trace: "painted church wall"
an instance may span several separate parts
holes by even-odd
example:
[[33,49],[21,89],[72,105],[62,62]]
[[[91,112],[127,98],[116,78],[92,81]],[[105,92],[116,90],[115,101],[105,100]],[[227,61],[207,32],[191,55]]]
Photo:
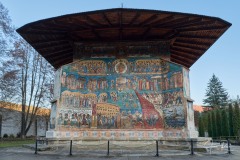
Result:
[[[154,131],[161,132],[161,136],[174,136],[186,137],[187,133],[185,132],[187,125],[187,100],[185,97],[189,93],[185,91],[186,83],[189,83],[189,78],[187,82],[184,76],[188,75],[188,70],[184,70],[182,66],[160,59],[146,57],[136,58],[132,58],[123,59],[109,58],[97,58],[85,59],[63,66],[58,70],[60,86],[60,90],[56,94],[60,93],[60,97],[55,104],[56,106],[56,115],[53,116],[54,121],[52,130],[59,131],[59,135],[64,134],[63,136],[71,135],[71,137],[81,134],[85,136],[95,133],[99,135],[103,134],[110,135],[112,131],[119,132],[118,136],[129,133],[133,130],[135,135],[140,135],[146,131]],[[160,135],[160,133],[154,133],[154,135]]]

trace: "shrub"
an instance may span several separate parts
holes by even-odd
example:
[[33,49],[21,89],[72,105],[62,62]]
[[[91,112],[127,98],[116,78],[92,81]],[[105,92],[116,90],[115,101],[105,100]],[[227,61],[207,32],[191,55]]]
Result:
[[8,138],[8,134],[4,134],[3,137],[4,138]]
[[12,133],[11,135],[10,133],[9,138],[15,138],[15,137]]

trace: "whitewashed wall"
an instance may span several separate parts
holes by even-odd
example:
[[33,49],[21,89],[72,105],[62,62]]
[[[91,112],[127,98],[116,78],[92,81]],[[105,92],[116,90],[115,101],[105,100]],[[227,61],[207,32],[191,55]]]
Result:
[[[4,134],[8,134],[8,137],[11,133],[12,134],[15,136],[21,131],[21,112],[17,111],[13,111],[5,110],[1,108],[0,109],[0,113],[2,116],[2,123],[1,136],[2,138]],[[45,118],[41,117],[38,117],[37,121],[38,123],[38,136],[45,136],[46,132],[46,122]],[[31,127],[27,134],[27,136],[35,136],[35,123],[33,122]]]

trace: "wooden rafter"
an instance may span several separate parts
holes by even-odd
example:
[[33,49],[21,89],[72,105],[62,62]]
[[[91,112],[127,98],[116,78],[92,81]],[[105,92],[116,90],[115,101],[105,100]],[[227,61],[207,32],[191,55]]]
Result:
[[211,26],[212,27],[202,27],[196,28],[182,29],[178,29],[179,32],[193,32],[204,31],[208,31],[219,30],[226,29],[227,26],[219,26],[215,27]]
[[138,25],[142,26],[149,24],[148,23],[153,21],[159,16],[157,14],[153,14],[153,15],[146,19]]
[[152,41],[168,41],[170,50],[173,55],[170,60],[188,67],[189,67],[200,57],[201,57],[208,48],[231,26],[231,24],[219,18],[190,14],[171,12],[151,10],[116,8],[118,9],[113,9],[73,14],[37,21],[26,25],[17,30],[23,37],[27,41],[56,68],[73,60],[68,57],[73,58],[74,50],[74,43],[76,42],[89,44],[94,42],[94,44],[99,42],[110,43],[116,43],[124,41],[130,42],[133,41],[139,42]]
[[37,50],[47,50],[51,49],[54,50],[54,48],[62,48],[69,47],[69,43],[65,44],[67,43],[63,44],[50,45],[46,46],[42,47],[44,46],[40,47],[33,47]]
[[177,55],[183,55],[188,58],[194,58],[194,59],[198,57],[199,57],[199,53],[195,53],[194,51],[194,53],[188,52],[184,52],[181,50],[175,48],[171,48],[170,50],[172,54],[173,53]]
[[46,58],[56,54],[59,54],[63,52],[73,52],[73,49],[72,48],[68,48],[66,49],[55,51],[51,52],[53,51],[49,52],[46,52],[46,57],[45,55]]
[[163,23],[162,22],[159,26],[158,24],[157,27],[162,27],[162,28],[166,27],[170,27],[171,29],[171,27],[183,22],[187,22],[189,19],[189,17],[184,17],[180,18],[176,18],[170,21]]
[[173,42],[173,46],[176,46],[180,48],[186,49],[190,49],[197,50],[203,52],[205,49],[206,51],[206,48],[195,46],[194,46],[184,43],[175,42],[174,44]]
[[138,12],[137,12],[130,22],[129,25],[130,26],[142,15]]
[[189,63],[188,62],[187,64],[185,60],[181,60],[177,58],[175,58],[171,56],[171,61],[175,62],[176,63],[180,64],[189,68],[190,67]]
[[105,20],[109,25],[110,27],[113,26],[113,25],[109,19],[108,18],[107,16],[103,11],[102,16],[104,20],[105,18]]
[[213,42],[197,42],[190,40],[176,39],[175,43],[178,42],[180,43],[191,44],[205,46],[211,46],[209,45]]
[[176,17],[173,15],[171,15],[162,19],[160,19],[149,24],[150,25],[154,27],[155,26],[156,26],[167,23],[167,22],[171,21]]
[[96,25],[96,26],[100,26],[103,25],[89,16],[87,15],[84,16],[86,19],[87,20]]

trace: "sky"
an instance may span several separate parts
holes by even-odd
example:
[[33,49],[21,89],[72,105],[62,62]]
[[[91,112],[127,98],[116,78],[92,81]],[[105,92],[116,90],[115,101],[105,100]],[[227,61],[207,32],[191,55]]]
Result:
[[1,0],[2,4],[9,10],[9,14],[12,20],[13,25],[18,28],[28,23],[39,20],[62,15],[87,11],[115,8],[119,8],[123,6],[123,8],[151,9],[167,11],[171,11],[197,14],[218,17],[232,23],[232,25],[205,53],[190,69],[190,75],[191,97],[194,101],[194,104],[202,105],[205,95],[208,83],[213,74],[217,76],[229,94],[229,98],[236,98],[240,93],[240,54],[238,44],[239,46],[240,30],[240,1],[236,0],[161,0],[86,0],[41,0],[37,1],[29,0]]

